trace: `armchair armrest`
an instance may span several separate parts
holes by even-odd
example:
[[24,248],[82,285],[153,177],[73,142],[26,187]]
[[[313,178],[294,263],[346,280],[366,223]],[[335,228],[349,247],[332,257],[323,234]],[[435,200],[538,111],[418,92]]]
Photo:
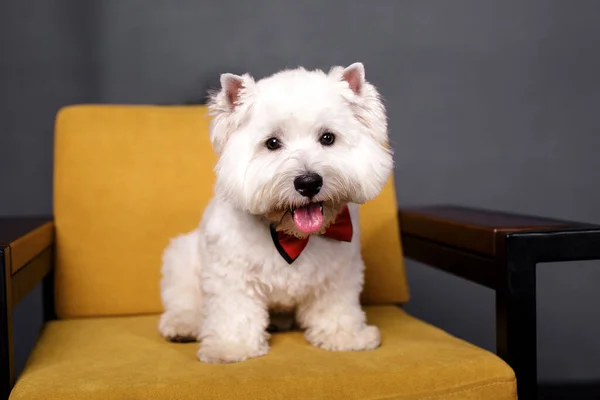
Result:
[[52,270],[52,251],[54,240],[54,226],[51,218],[29,217],[24,218],[0,217],[0,379],[1,397],[6,398],[14,382],[12,311],[15,305],[40,282]]
[[566,221],[453,206],[408,207],[399,211],[403,249],[407,257],[494,289],[496,293],[496,351],[516,372],[519,399],[536,399],[538,394],[537,369],[536,272],[538,263],[600,259],[600,225]]
[[51,270],[51,251],[54,241],[54,226],[51,218],[35,217],[22,217],[20,218],[0,218],[0,246],[3,250],[5,274],[10,275],[11,289],[10,305],[14,306]]
[[498,273],[505,261],[507,240],[519,234],[536,233],[545,235],[560,234],[567,235],[578,231],[600,229],[597,225],[546,218],[455,206],[404,207],[399,213],[402,235],[403,249],[407,257],[454,274],[469,280],[495,289],[499,284],[498,280],[503,278]]

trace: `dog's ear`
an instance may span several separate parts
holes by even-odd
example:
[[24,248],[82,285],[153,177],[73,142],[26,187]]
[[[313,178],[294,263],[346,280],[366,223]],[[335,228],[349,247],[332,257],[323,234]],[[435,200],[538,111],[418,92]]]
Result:
[[240,97],[241,92],[244,87],[244,77],[237,75],[229,73],[225,73],[220,75],[220,81],[225,100],[230,109],[234,109],[239,103]]
[[220,75],[220,80],[221,88],[216,91],[209,92],[208,105],[209,113],[213,118],[211,122],[211,141],[216,152],[220,154],[225,144],[241,123],[247,110],[250,106],[252,93],[252,89],[255,83],[253,78],[248,74],[241,75],[241,76],[230,73],[225,73]]
[[222,113],[230,113],[238,108],[244,101],[246,96],[251,90],[254,80],[249,74],[237,75],[230,73],[224,73],[220,75],[220,82],[221,88],[217,90],[213,90],[209,91],[208,102],[207,102],[212,114],[215,115]]
[[342,73],[342,79],[347,82],[352,91],[357,95],[361,95],[365,82],[365,71],[364,66],[361,62],[356,62],[345,68]]

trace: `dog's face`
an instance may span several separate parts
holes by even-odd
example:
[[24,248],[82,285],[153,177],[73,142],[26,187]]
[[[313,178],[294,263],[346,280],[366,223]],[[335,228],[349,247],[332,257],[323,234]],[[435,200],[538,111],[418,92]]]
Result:
[[279,229],[300,237],[323,232],[347,203],[362,203],[377,196],[386,182],[393,167],[392,152],[388,144],[387,121],[385,109],[375,88],[365,80],[363,64],[357,63],[346,68],[335,67],[327,74],[321,71],[287,70],[255,82],[249,75],[238,76],[224,73],[221,77],[221,89],[210,97],[209,108],[213,118],[211,125],[211,140],[218,155],[216,195],[248,213],[264,216]]

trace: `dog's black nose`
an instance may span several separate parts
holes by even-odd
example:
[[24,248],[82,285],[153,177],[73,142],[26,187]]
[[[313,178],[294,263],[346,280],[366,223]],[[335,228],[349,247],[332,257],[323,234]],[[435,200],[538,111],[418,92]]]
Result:
[[297,192],[298,192],[303,196],[311,198],[318,194],[323,184],[323,179],[319,174],[315,173],[309,173],[303,175],[297,176],[294,181],[294,186]]

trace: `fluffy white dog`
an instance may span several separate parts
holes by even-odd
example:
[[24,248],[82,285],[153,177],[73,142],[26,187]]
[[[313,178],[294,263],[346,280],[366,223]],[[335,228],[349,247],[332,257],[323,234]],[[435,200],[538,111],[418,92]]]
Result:
[[214,196],[204,212],[199,228],[172,240],[163,255],[161,291],[164,310],[158,329],[164,337],[172,341],[200,340],[199,360],[210,363],[232,363],[264,355],[269,351],[269,310],[292,310],[309,343],[324,349],[342,351],[375,349],[380,343],[379,329],[368,324],[358,298],[362,290],[364,265],[361,257],[357,205],[378,196],[393,169],[392,152],[388,144],[386,112],[376,88],[366,81],[363,64],[355,63],[346,68],[334,67],[327,73],[302,69],[286,70],[256,82],[250,75],[221,74],[221,89],[210,96],[211,140],[219,159],[215,169],[217,178]]

